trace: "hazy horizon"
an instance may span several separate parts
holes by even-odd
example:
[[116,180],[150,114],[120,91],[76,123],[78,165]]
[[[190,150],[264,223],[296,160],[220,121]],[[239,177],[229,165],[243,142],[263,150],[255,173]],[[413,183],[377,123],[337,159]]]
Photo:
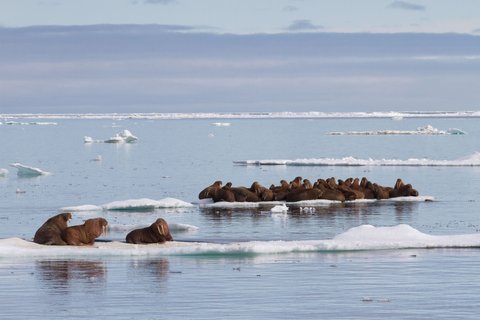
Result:
[[241,35],[206,32],[193,32],[184,26],[164,25],[119,25],[101,24],[81,26],[34,26],[18,28],[0,28],[0,113],[155,112],[223,112],[322,111],[326,112],[377,111],[449,111],[478,109],[479,93],[480,37],[474,35],[446,33],[331,33],[327,32],[256,34]]

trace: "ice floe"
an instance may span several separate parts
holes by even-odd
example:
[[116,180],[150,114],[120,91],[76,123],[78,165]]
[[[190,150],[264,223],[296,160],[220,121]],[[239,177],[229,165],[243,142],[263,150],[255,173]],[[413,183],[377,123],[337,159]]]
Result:
[[451,128],[447,130],[440,130],[430,125],[419,127],[415,130],[385,130],[363,131],[348,131],[328,132],[327,135],[463,135],[467,133],[462,130],[457,128]]
[[91,138],[93,137],[88,136],[84,136],[84,143],[133,143],[137,141],[138,139],[137,137],[133,135],[130,131],[125,129],[121,132],[114,135],[114,136],[104,140],[99,140]]
[[424,158],[412,158],[404,160],[396,159],[359,159],[351,156],[340,158],[319,158],[297,159],[292,160],[280,159],[252,160],[244,160],[234,161],[233,163],[237,165],[274,165],[297,166],[480,166],[480,152],[476,152],[471,155],[454,160],[439,160]]
[[370,225],[362,225],[351,229],[330,239],[318,240],[304,240],[286,241],[282,240],[233,242],[224,244],[203,242],[186,242],[174,241],[161,244],[137,245],[117,241],[107,242],[97,242],[91,247],[57,246],[40,245],[27,240],[15,238],[0,239],[0,257],[4,258],[19,257],[48,257],[52,258],[63,257],[95,256],[99,257],[116,256],[157,256],[180,255],[199,255],[206,254],[210,255],[269,254],[315,252],[321,253],[363,250],[379,250],[450,248],[480,248],[480,234],[440,235],[431,235],[423,233],[409,225],[401,224],[395,226],[377,227]]
[[[8,125],[44,125],[57,125],[57,123],[55,122],[23,122],[11,121],[7,121],[3,124]],[[0,124],[2,124],[1,121]]]
[[23,176],[27,177],[28,176],[36,176],[45,175],[49,174],[49,172],[41,170],[41,169],[34,167],[28,166],[18,163],[11,163],[10,166],[15,167],[17,170],[17,175],[19,176]]
[[228,122],[215,122],[213,123],[212,124],[212,125],[222,127],[230,126],[232,124]]
[[106,210],[113,211],[146,211],[153,210],[157,208],[182,208],[193,207],[194,205],[190,203],[177,199],[169,197],[159,200],[155,200],[147,198],[135,199],[124,200],[120,201],[115,201],[101,205],[100,206],[87,204],[88,205],[73,206],[69,206],[60,208],[60,211],[67,212],[77,212],[100,211]]

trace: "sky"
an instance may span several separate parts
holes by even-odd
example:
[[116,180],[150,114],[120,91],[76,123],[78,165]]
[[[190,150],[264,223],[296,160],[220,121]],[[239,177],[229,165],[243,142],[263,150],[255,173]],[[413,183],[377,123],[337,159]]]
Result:
[[435,111],[478,110],[480,98],[480,27],[480,1],[476,0],[368,0],[358,1],[336,0],[98,0],[0,0],[0,113],[35,112],[223,112],[256,111]]

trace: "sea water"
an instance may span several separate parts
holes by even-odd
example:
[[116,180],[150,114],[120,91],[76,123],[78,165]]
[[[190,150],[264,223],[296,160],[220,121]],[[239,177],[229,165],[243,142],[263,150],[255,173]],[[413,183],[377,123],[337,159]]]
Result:
[[[3,318],[47,318],[164,319],[261,318],[265,319],[372,318],[420,319],[443,318],[477,318],[479,287],[480,205],[477,199],[480,182],[478,117],[474,114],[432,114],[388,117],[366,116],[320,117],[316,114],[284,117],[266,114],[247,116],[234,114],[199,117],[91,116],[20,116],[1,120],[0,167],[9,171],[0,177],[0,313]],[[288,206],[288,211],[272,211],[274,204],[256,207],[198,205],[198,192],[218,179],[247,187],[255,180],[268,187],[282,179],[291,180],[297,176],[309,179],[363,177],[383,185],[393,186],[398,177],[435,201],[381,201]],[[113,245],[99,241],[96,252],[68,247],[39,250],[29,247],[28,242],[43,222],[66,207],[81,208],[90,205],[86,210],[73,211],[72,226],[92,217],[103,216],[109,221],[110,231],[100,240],[113,240]],[[161,216],[171,225],[173,238],[190,249],[151,246],[125,249],[122,242],[130,229],[151,224]],[[167,203],[172,198],[190,205],[106,211],[106,205],[136,199]],[[333,135],[329,132],[413,131],[428,125],[439,130],[458,129],[467,134],[420,134]],[[103,143],[126,129],[139,139],[133,143]],[[38,168],[49,174],[19,175],[12,163]],[[342,248],[337,242],[353,231],[361,231]],[[459,246],[455,239],[464,234],[472,235]],[[387,230],[372,240],[372,230]],[[85,135],[101,142],[84,143]]]

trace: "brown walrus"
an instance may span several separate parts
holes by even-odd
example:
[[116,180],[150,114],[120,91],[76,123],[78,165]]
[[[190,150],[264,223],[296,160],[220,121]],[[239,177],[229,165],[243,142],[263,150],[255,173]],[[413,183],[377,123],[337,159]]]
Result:
[[410,184],[404,184],[404,183],[401,178],[397,179],[396,183],[394,187],[390,192],[389,194],[391,198],[395,197],[410,196],[418,196],[419,194],[417,190],[413,189],[412,185]]
[[160,218],[148,227],[140,229],[136,229],[127,234],[126,239],[127,243],[137,244],[156,243],[163,243],[167,241],[173,241],[173,237],[171,236],[169,228],[167,223],[164,219]]
[[83,225],[78,225],[69,227],[63,230],[61,234],[62,239],[69,245],[76,245],[80,246],[85,245],[93,245],[96,238],[105,233],[108,222],[103,218],[95,218],[86,220]]
[[72,217],[72,213],[62,213],[48,219],[36,232],[33,240],[35,243],[49,245],[64,245],[68,244],[61,238],[62,231],[68,227],[67,223]]

